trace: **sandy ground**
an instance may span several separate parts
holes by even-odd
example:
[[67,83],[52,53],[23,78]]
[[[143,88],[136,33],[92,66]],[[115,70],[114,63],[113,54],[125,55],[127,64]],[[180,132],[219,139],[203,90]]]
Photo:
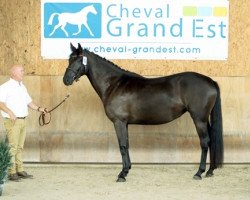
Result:
[[68,164],[60,165],[48,165],[26,164],[26,170],[30,173],[34,175],[34,179],[23,180],[20,182],[15,182],[7,181],[5,185],[3,195],[0,200],[31,200],[35,199],[44,200],[108,200],[129,200],[133,199],[140,200],[164,200],[168,199],[175,200],[204,200],[208,199],[217,200],[245,200],[250,199],[250,165],[226,165],[221,169],[215,171],[215,176],[211,178],[204,178],[201,180],[193,180],[192,177],[196,170],[198,165],[133,165],[125,183],[116,183],[116,177],[121,167],[120,165],[87,165],[83,164],[75,165]]

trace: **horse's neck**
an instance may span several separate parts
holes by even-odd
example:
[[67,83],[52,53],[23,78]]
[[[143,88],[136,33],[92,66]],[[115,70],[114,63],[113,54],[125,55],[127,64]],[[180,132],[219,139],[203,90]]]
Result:
[[80,11],[79,15],[80,14],[82,16],[87,16],[89,12],[90,14],[91,12],[91,10],[87,8],[88,9],[84,8]]
[[111,81],[115,79],[117,80],[123,74],[121,74],[118,69],[117,71],[108,66],[110,64],[104,63],[106,62],[102,63],[104,61],[101,61],[100,64],[94,63],[95,64],[90,64],[91,67],[89,67],[87,75],[93,87],[103,101],[105,101],[106,95],[108,89],[112,84],[113,82]]

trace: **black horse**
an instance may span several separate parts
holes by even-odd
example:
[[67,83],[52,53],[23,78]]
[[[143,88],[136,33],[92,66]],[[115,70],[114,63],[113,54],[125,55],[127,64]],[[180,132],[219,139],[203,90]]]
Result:
[[64,84],[68,86],[79,79],[82,75],[86,75],[103,103],[107,117],[113,122],[118,139],[123,165],[122,171],[119,173],[117,181],[120,182],[126,181],[125,178],[131,168],[131,163],[129,155],[128,124],[161,124],[169,122],[181,116],[188,111],[193,120],[200,140],[201,152],[201,158],[198,172],[194,175],[194,179],[201,179],[201,174],[205,171],[208,148],[210,151],[210,167],[206,174],[206,178],[212,176],[214,169],[222,166],[223,160],[223,151],[222,118],[220,92],[218,84],[210,78],[200,74],[192,72],[186,72],[164,77],[154,78],[146,78],[135,73],[123,70],[111,62],[87,50],[82,48],[79,43],[76,49],[71,43],[71,48],[72,52],[69,59],[69,65],[64,75],[63,80]]

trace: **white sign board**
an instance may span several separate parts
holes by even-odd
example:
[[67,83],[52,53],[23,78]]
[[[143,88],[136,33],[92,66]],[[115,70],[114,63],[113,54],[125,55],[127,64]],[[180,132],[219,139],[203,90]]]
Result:
[[41,0],[41,53],[43,58],[48,59],[67,59],[70,53],[70,42],[76,45],[79,43],[85,48],[109,59],[172,59],[191,60],[195,59],[204,60],[224,60],[228,58],[229,1],[227,0],[163,0],[128,0],[124,1],[120,0],[91,0],[62,0],[58,1],[52,0]]

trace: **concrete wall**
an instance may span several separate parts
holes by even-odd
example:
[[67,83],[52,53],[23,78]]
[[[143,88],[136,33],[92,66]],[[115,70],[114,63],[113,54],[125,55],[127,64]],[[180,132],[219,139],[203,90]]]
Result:
[[[106,117],[101,102],[85,77],[71,87],[65,87],[62,82],[62,76],[67,66],[67,60],[42,60],[40,53],[40,1],[28,0],[0,0],[0,84],[7,80],[9,67],[16,63],[24,64],[26,71],[25,83],[34,101],[41,105],[51,108],[63,99],[67,92],[71,94],[70,99],[58,109],[52,113],[52,120],[50,124],[44,127],[39,127],[38,122],[39,113],[31,111],[28,120],[28,131],[24,156],[26,161],[51,162],[120,162],[121,160],[117,142],[112,123]],[[250,58],[248,54],[250,50],[249,38],[250,34],[250,5],[249,0],[230,0],[229,57],[227,61],[189,61],[167,60],[111,60],[115,63],[125,69],[147,76],[158,76],[167,75],[184,71],[194,71],[202,73],[215,79],[221,87],[224,125],[225,151],[225,162],[250,162]],[[168,124],[157,126],[129,126],[131,157],[133,162],[198,162],[200,157],[199,142],[194,126],[188,114],[186,114],[180,118]],[[1,117],[0,136],[5,136]]]

